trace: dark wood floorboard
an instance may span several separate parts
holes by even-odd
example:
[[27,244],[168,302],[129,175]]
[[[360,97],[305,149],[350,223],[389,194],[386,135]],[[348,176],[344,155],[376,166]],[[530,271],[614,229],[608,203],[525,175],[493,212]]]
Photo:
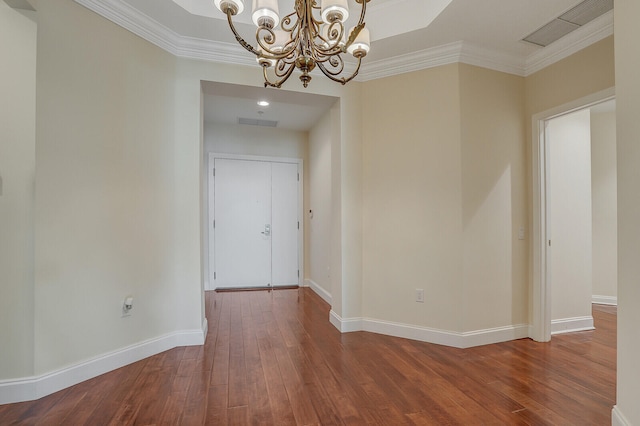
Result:
[[308,288],[283,290],[220,293],[206,292],[206,311],[209,324],[207,340],[204,346],[175,348],[35,401],[0,406],[0,425],[366,425],[609,425],[615,398],[616,360],[616,307],[594,305],[593,312],[596,330],[554,336],[548,344],[525,339],[467,349],[458,349],[364,332],[341,334],[328,322],[329,306]]

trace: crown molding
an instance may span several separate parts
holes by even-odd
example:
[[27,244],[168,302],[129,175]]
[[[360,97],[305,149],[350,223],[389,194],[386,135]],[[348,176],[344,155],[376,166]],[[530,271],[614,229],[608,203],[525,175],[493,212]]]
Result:
[[520,57],[515,55],[511,55],[477,46],[464,41],[460,55],[460,62],[510,74],[524,76],[526,71],[525,66],[525,61]]
[[434,67],[456,63],[464,63],[516,75],[523,76],[525,72],[524,61],[517,57],[478,47],[466,42],[456,42],[424,50],[364,64],[357,81],[366,81]]
[[236,64],[241,65],[251,65],[258,66],[254,59],[239,45],[183,36],[154,20],[122,1],[112,0],[75,0],[76,2],[166,51],[176,56],[184,58]]
[[526,60],[526,69],[525,76],[528,76],[585,48],[609,36],[613,35],[614,31],[614,12],[612,10],[570,33],[564,37],[544,48],[528,56]]
[[[510,55],[477,46],[467,42],[459,41],[440,46],[372,62],[364,61],[356,81],[366,81],[439,66],[460,62],[520,76],[528,76],[579,51],[584,48],[613,34],[613,10],[591,22],[581,27],[554,43],[533,53],[524,59],[514,55]],[[239,45],[183,36],[147,16],[123,1],[113,0],[75,0],[76,2],[177,57],[248,66],[258,66],[253,58]],[[347,63],[345,66],[348,70],[353,65]]]
[[452,43],[416,52],[396,56],[391,58],[370,62],[363,63],[362,68],[357,79],[359,81],[367,81],[420,70],[455,63],[459,61],[463,43],[461,41]]

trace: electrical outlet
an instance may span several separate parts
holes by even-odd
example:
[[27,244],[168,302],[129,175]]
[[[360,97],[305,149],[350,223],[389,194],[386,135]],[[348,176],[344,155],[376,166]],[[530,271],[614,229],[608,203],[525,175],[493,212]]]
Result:
[[129,296],[122,301],[122,306],[121,304],[122,309],[121,313],[122,313],[121,317],[127,317],[132,315],[133,303],[133,297]]
[[424,303],[424,290],[422,289],[416,289],[415,295],[416,297],[416,302]]

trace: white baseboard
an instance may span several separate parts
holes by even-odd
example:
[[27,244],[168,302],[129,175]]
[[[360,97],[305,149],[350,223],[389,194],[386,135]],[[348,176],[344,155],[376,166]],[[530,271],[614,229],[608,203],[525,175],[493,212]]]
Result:
[[312,280],[310,279],[305,279],[304,282],[305,287],[309,287],[310,288],[317,294],[326,302],[330,305],[332,304],[332,298],[331,294]]
[[612,426],[632,426],[631,422],[627,420],[627,419],[620,410],[617,405],[615,405],[612,410]]
[[572,332],[582,331],[593,330],[595,329],[592,315],[591,316],[580,317],[552,320],[551,327],[551,335]]
[[467,348],[529,337],[529,326],[524,324],[467,332],[454,332],[393,322],[377,320],[368,318],[356,318],[344,319],[331,310],[330,317],[331,322],[340,332],[364,331],[387,335],[460,348]]
[[613,305],[617,305],[617,297],[609,296],[593,295],[592,298],[592,303],[594,304]]
[[342,333],[361,331],[363,330],[362,325],[362,318],[352,318],[344,319],[340,317],[337,313],[332,310],[330,312],[330,323],[335,327]]
[[204,344],[208,326],[205,318],[201,330],[191,330],[179,331],[135,344],[68,367],[38,376],[0,381],[0,404],[28,401],[37,399],[127,365],[176,347],[200,345]]

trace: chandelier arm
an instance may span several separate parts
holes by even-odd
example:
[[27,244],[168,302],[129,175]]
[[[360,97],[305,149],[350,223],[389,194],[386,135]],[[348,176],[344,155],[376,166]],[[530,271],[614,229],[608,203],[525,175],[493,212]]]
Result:
[[[345,63],[341,55],[337,54],[330,56],[323,56],[316,58],[316,63],[323,65],[326,72],[334,76],[337,76],[343,73]],[[328,62],[329,66],[326,65]]]
[[270,81],[269,76],[267,70],[268,67],[263,66],[263,74],[265,82],[264,83],[264,87],[268,87],[281,88],[282,83],[286,82],[293,72],[295,66],[291,63],[287,71],[279,81],[278,79],[275,83]]
[[366,12],[366,3],[367,3],[371,0],[356,0],[357,3],[362,3],[360,18],[359,17],[358,25],[363,24],[364,24],[364,20]]
[[[320,53],[319,57],[320,56],[332,56],[337,54],[343,52],[340,42],[344,34],[344,25],[340,22],[336,22],[329,24],[327,32],[329,38],[325,38],[320,32],[317,35],[321,42],[325,43],[328,47],[325,47],[321,44],[314,42],[314,50]],[[331,39],[330,35],[335,27],[333,26],[337,26],[340,30],[335,40]]]
[[346,78],[344,77],[338,78],[331,74],[330,70],[327,70],[322,62],[318,62],[317,65],[326,77],[336,82],[340,83],[344,85],[354,79],[358,75],[361,64],[361,59],[363,58],[358,58],[358,63],[356,69],[352,75]]
[[297,14],[297,12],[295,11],[287,15],[281,20],[280,25],[283,30],[288,32],[292,32],[298,24],[298,20],[297,19],[293,26],[290,26],[292,21],[291,17]]
[[350,34],[348,39],[343,48],[343,52],[346,52],[348,47],[351,46],[360,32],[365,26],[364,18],[366,13],[366,3],[370,0],[357,0],[355,1],[362,4],[360,17],[358,23]]
[[230,8],[227,11],[227,16],[229,25],[238,43],[247,50],[257,56],[259,56],[260,52],[242,38],[236,30],[232,20],[232,14]]

